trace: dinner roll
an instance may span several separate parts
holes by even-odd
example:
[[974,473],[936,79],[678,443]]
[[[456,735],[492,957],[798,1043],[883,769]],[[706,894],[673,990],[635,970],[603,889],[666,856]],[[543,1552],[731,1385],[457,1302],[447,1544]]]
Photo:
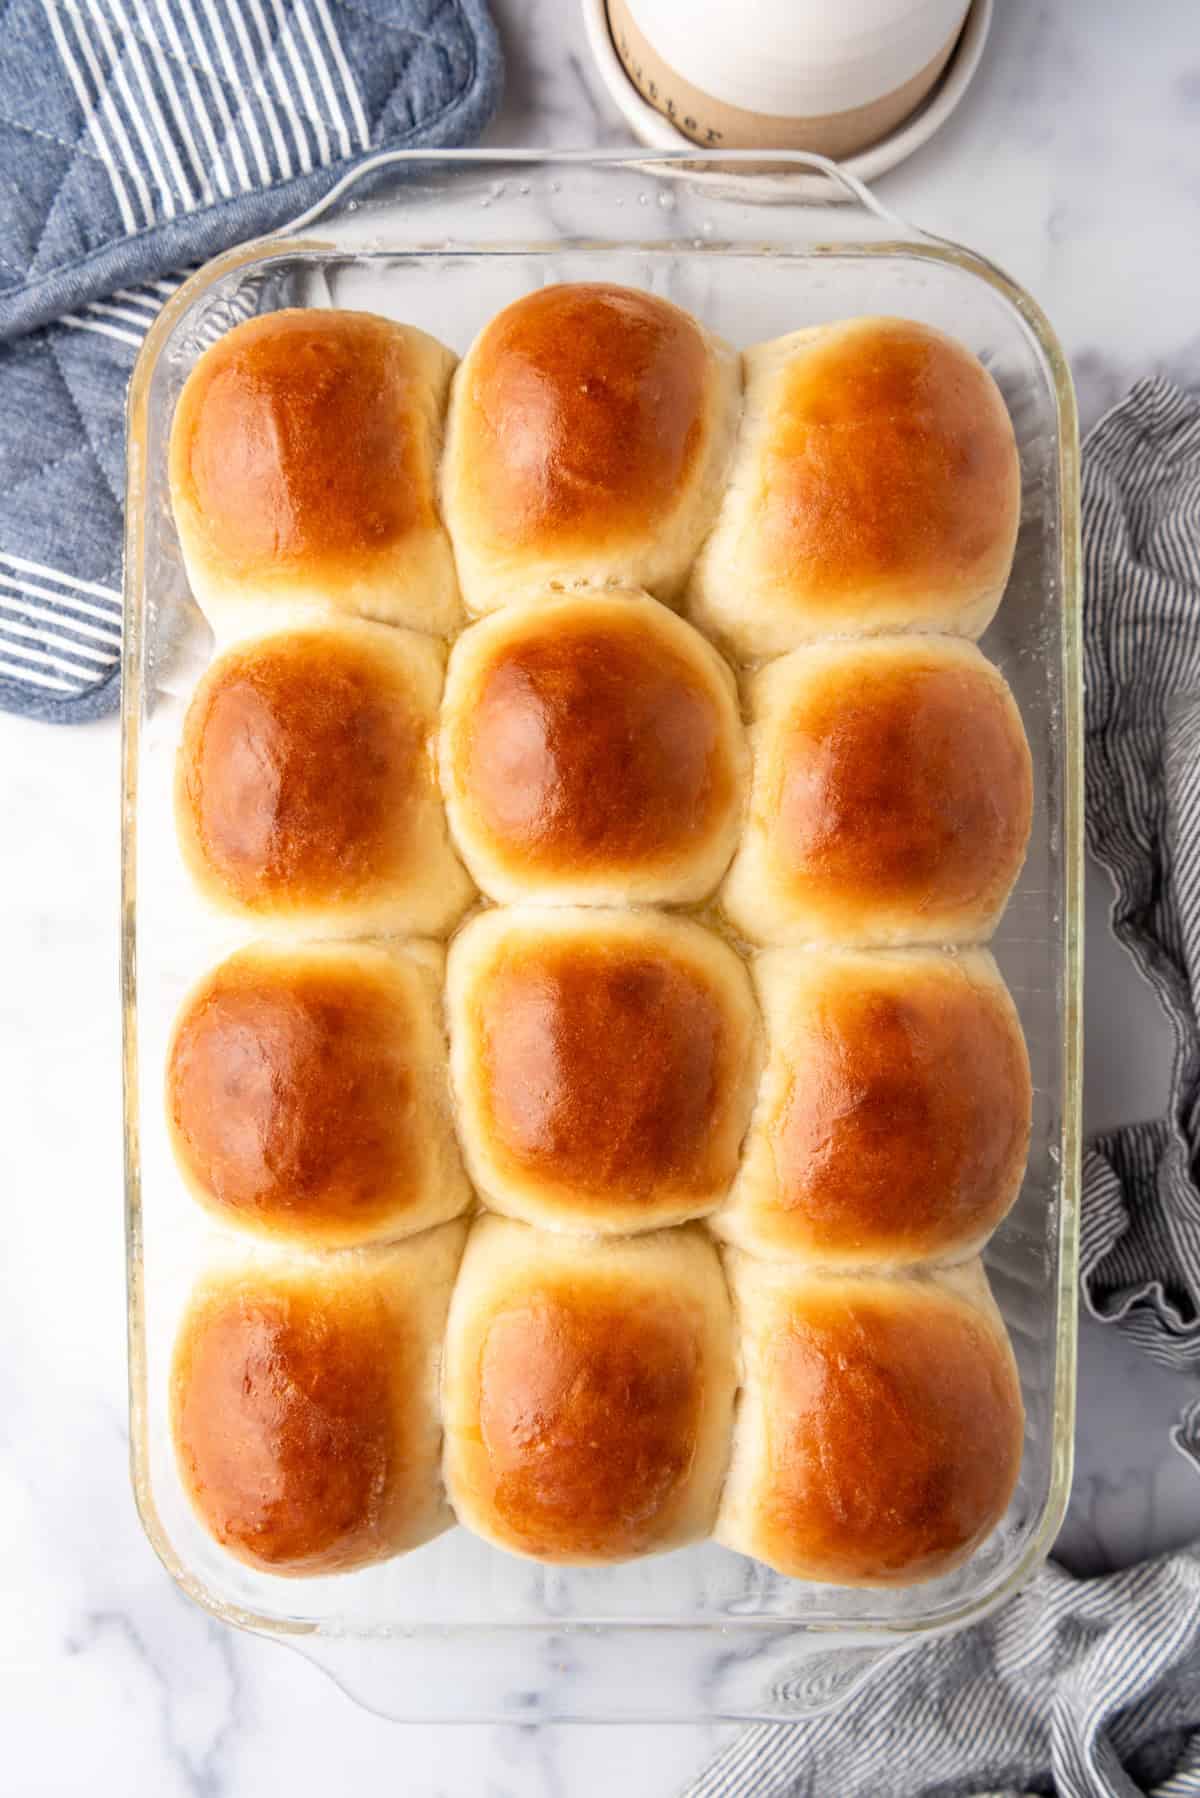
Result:
[[742,1163],[729,1203],[712,1221],[717,1231],[754,1254],[852,1267],[959,1258],[977,1252],[1016,1198],[1023,1175],[1031,1122],[1031,1076],[1020,1021],[993,960],[987,952],[777,950],[759,955],[753,970],[767,1029],[768,1059]]
[[170,494],[189,583],[219,640],[279,627],[293,611],[343,612],[442,633],[458,622],[460,607],[452,554],[438,515],[435,482],[453,354],[421,331],[361,312],[300,309],[262,315],[232,329],[201,357],[186,382],[174,414],[169,453]]
[[547,1562],[585,1565],[619,1562],[702,1538],[710,1532],[728,1455],[735,1379],[730,1308],[718,1256],[702,1230],[685,1228],[616,1241],[546,1235],[495,1217],[483,1217],[472,1228],[447,1327],[443,1388],[446,1488],[459,1521],[499,1547]]
[[446,993],[460,1137],[474,1182],[494,1209],[549,1228],[607,1233],[647,1229],[707,1213],[728,1193],[750,1112],[759,1062],[759,1027],[751,984],[740,958],[718,938],[698,925],[651,912],[523,908],[485,911],[466,924],[449,949]]
[[980,362],[959,343],[913,320],[862,318],[800,331],[745,353],[745,410],[718,523],[691,576],[687,607],[698,623],[746,660],[780,653],[817,637],[931,629],[978,637],[995,614],[1011,568],[1020,516],[1020,468],[1013,430],[1000,390]]
[[173,1033],[167,1068],[167,1124],[178,1164],[193,1195],[223,1220],[271,1238],[331,1248],[410,1234],[459,1214],[472,1200],[451,1122],[441,1003],[442,952],[430,945],[312,944],[293,948],[259,943],[236,953],[199,981],[183,1005]]
[[442,716],[441,775],[451,829],[469,868],[484,891],[499,901],[694,902],[713,890],[729,861],[738,835],[746,770],[746,756],[735,685],[728,667],[703,638],[661,604],[633,592],[553,596],[510,607],[465,631],[451,653]]
[[643,587],[664,599],[675,598],[715,513],[736,423],[741,371],[735,354],[680,308],[652,294],[601,282],[546,287],[515,301],[488,324],[472,346],[453,381],[442,475],[443,506],[467,609],[478,614],[542,591],[548,584]]
[[181,853],[202,898],[216,909],[245,918],[262,931],[335,936],[378,933],[443,934],[471,901],[473,886],[449,843],[433,753],[445,653],[431,638],[362,621],[316,622],[234,646],[209,666],[189,705],[176,765],[176,815]]
[[951,638],[900,637],[812,646],[766,666],[750,684],[753,777],[748,822],[723,890],[723,905],[733,924],[756,942],[963,943],[986,939],[994,929],[1023,862],[1032,813],[1031,759],[1019,713],[1002,675],[971,645]]
[[171,1374],[171,1424],[181,1482],[204,1528],[230,1553],[253,1567],[276,1574],[333,1574],[387,1559],[430,1539],[452,1523],[441,1484],[438,1378],[446,1314],[466,1228],[458,1221],[391,1247],[321,1256],[243,1258],[209,1272],[192,1297],[178,1334]]
[[785,1576],[849,1586],[900,1586],[934,1578],[963,1563],[1000,1520],[1015,1487],[1022,1453],[1023,1413],[1016,1362],[978,1261],[928,1279],[809,1275],[791,1263],[761,1263],[734,1251],[727,1260],[739,1322],[743,1377],[730,1469],[714,1534],[728,1546],[763,1562]]

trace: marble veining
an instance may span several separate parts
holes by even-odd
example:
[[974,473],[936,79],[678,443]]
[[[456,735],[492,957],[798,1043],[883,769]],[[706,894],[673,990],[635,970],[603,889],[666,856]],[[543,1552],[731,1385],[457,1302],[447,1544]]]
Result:
[[[114,721],[67,732],[0,716],[0,808],[8,857],[0,887],[0,923],[10,950],[0,988],[0,1066],[6,1103],[0,1169],[8,1226],[0,1262],[0,1588],[7,1598],[0,1650],[1,1789],[19,1798],[93,1790],[135,1798],[252,1798],[403,1791],[410,1798],[622,1798],[675,1792],[734,1731],[730,1726],[398,1727],[353,1706],[323,1674],[284,1646],[226,1630],[179,1595],[140,1533],[126,1470],[117,977],[119,732]],[[1085,427],[1139,376],[1156,371],[1195,386],[1200,379],[1200,160],[1200,49],[1190,8],[1173,0],[1060,8],[1040,0],[1005,0],[972,93],[942,134],[879,185],[887,203],[925,227],[973,245],[1005,267],[1043,303],[1073,362]],[[1166,1435],[1189,1389],[1085,1319],[1076,1484],[1060,1552],[1080,1573],[1093,1573],[1200,1534],[1200,1486]],[[488,137],[496,145],[613,145],[628,139],[590,64],[575,0],[494,0],[509,59],[508,98]],[[1104,878],[1094,874],[1089,894],[1088,1122],[1095,1128],[1160,1106],[1170,1041],[1151,1000],[1104,933]],[[571,1680],[569,1659],[513,1681]],[[646,1646],[647,1680],[663,1647]]]

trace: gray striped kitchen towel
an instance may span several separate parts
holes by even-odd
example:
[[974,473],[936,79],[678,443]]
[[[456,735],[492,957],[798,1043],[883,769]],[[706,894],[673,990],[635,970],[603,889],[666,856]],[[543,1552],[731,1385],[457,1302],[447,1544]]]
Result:
[[[1162,1003],[1175,1031],[1175,1059],[1168,1117],[1115,1130],[1091,1145],[1084,1167],[1083,1296],[1093,1316],[1119,1325],[1159,1361],[1200,1375],[1200,400],[1152,379],[1141,384],[1091,432],[1084,455],[1086,797],[1088,845],[1114,882],[1113,927]],[[1081,1582],[1051,1563],[1013,1600],[980,1626],[924,1644],[888,1664],[842,1707],[809,1721],[749,1728],[690,1788],[686,1798],[1015,1798],[1034,1793],[1066,1798],[1200,1798],[1200,1543],[1188,1550],[1106,1577]],[[1200,1386],[1173,1435],[1177,1446],[1200,1468]]]
[[458,145],[476,138],[498,103],[501,56],[485,0],[9,0],[0,9],[0,707],[54,721],[81,722],[115,707],[120,639],[124,394],[132,364],[149,324],[184,271],[237,242],[281,226],[320,198],[345,172],[381,149]]

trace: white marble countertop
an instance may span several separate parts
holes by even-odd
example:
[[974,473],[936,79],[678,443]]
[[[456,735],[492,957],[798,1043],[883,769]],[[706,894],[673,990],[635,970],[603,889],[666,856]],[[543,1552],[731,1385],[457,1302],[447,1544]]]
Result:
[[[699,1726],[543,1729],[398,1727],[356,1709],[312,1667],[282,1647],[223,1629],[176,1592],[140,1534],[127,1483],[117,955],[118,732],[115,723],[59,731],[0,716],[0,816],[7,859],[0,887],[0,935],[9,945],[0,1008],[5,1125],[0,1134],[0,1186],[9,1216],[0,1274],[0,1675],[4,1790],[27,1797],[95,1790],[128,1798],[255,1798],[344,1792],[590,1798],[619,1786],[627,1798],[675,1792],[730,1730]],[[1045,307],[1072,357],[1085,427],[1138,376],[1157,369],[1193,385],[1200,379],[1200,181],[1200,40],[1192,7],[1175,0],[1062,6],[1002,0],[982,68],[963,107],[938,138],[878,186],[886,201],[924,227],[971,244],[1007,268]],[[1098,1570],[1200,1534],[1200,1485],[1166,1441],[1185,1391],[1108,1332],[1084,1325],[1076,1489],[1060,1552],[1079,1570]],[[488,137],[495,145],[610,145],[628,141],[590,66],[575,0],[494,0],[509,56],[508,98]],[[1088,898],[1087,1122],[1092,1128],[1161,1109],[1169,1047],[1162,1019],[1106,933],[1104,880],[1095,875]]]

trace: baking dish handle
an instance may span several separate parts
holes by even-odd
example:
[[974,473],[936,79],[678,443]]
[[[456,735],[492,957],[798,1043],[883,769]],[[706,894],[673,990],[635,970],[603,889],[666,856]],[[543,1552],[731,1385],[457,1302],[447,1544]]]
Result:
[[822,173],[840,188],[840,198],[856,204],[894,232],[901,241],[912,240],[941,246],[952,250],[957,258],[966,258],[989,269],[1008,286],[1011,280],[999,266],[977,250],[971,250],[961,243],[916,225],[888,206],[858,177],[834,161],[816,153],[797,152],[792,154],[803,158],[804,162]]
[[349,1698],[370,1712],[395,1721],[462,1721],[466,1693],[471,1722],[549,1724],[577,1721],[658,1722],[706,1717],[714,1721],[799,1721],[840,1706],[915,1644],[838,1633],[836,1637],[796,1630],[785,1623],[742,1634],[732,1618],[736,1643],[710,1627],[588,1625],[437,1630],[426,1625],[412,1632],[372,1637],[306,1635],[277,1638],[327,1674]]
[[[859,206],[896,233],[899,238],[924,238],[927,234],[882,202],[862,180],[834,160],[816,152],[787,152],[785,161],[797,164],[797,173],[802,169],[822,174],[841,191],[834,198]],[[779,153],[779,160],[785,160],[785,153]],[[752,157],[761,153],[749,152]]]
[[[323,197],[283,227],[277,235],[288,236],[304,230],[344,206],[355,209],[354,188],[377,189],[380,176],[391,169],[398,178],[437,166],[502,167],[581,163],[622,165],[660,174],[728,175],[742,185],[740,197],[754,204],[772,204],[782,197],[809,209],[833,202],[847,202],[862,208],[902,240],[919,239],[948,242],[910,223],[878,198],[862,180],[835,161],[819,153],[803,151],[660,151],[649,153],[627,150],[606,152],[509,149],[387,151],[368,158],[340,178]],[[793,189],[781,197],[775,182],[788,176],[822,176],[836,192]],[[758,184],[770,181],[771,189]]]

